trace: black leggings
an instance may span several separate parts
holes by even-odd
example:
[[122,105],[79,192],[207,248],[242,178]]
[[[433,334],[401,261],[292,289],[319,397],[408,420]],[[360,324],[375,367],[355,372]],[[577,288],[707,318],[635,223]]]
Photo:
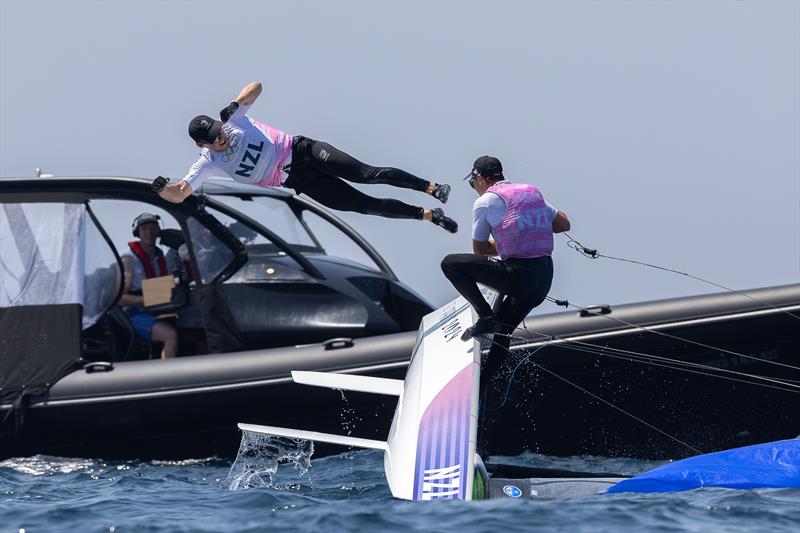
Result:
[[479,283],[497,290],[504,297],[500,303],[495,320],[502,325],[501,335],[496,335],[481,373],[481,392],[489,392],[488,385],[507,354],[510,342],[509,337],[532,309],[542,303],[550,290],[553,274],[553,264],[550,255],[531,259],[509,259],[505,261],[483,255],[469,254],[449,254],[443,260],[440,267],[459,293],[476,309],[479,316],[488,318],[492,313],[492,309],[483,297],[477,285]]
[[366,184],[384,184],[426,192],[429,182],[400,169],[388,167],[373,167],[362,162],[326,143],[296,135],[293,142],[292,157],[288,178],[284,183],[285,187],[293,189],[299,194],[304,193],[316,201],[332,209],[393,218],[421,219],[423,215],[423,208],[410,205],[398,200],[377,198],[364,194],[342,180]]

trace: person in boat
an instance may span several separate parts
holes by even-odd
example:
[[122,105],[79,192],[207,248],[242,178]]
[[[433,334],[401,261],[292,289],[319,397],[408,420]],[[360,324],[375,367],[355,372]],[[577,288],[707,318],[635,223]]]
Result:
[[123,293],[118,303],[128,315],[137,334],[145,340],[159,341],[163,343],[161,355],[162,359],[177,355],[178,345],[178,332],[169,322],[156,319],[154,315],[145,309],[142,293],[142,281],[147,278],[171,275],[175,268],[175,254],[165,256],[156,244],[160,231],[159,216],[151,213],[142,213],[132,221],[132,235],[138,239],[129,243],[129,249],[120,256],[124,271],[124,280]]
[[242,89],[239,95],[219,113],[221,120],[215,120],[206,115],[195,116],[189,124],[189,135],[203,151],[185,177],[177,184],[167,184],[169,179],[159,176],[154,180],[153,187],[163,199],[178,204],[200,187],[204,180],[212,176],[226,176],[240,182],[266,187],[282,187],[293,189],[297,194],[304,193],[316,201],[332,209],[393,218],[428,220],[454,234],[458,228],[457,223],[445,215],[442,208],[429,209],[410,205],[395,199],[376,198],[360,192],[345,181],[363,184],[383,184],[425,192],[446,204],[451,186],[425,180],[398,168],[369,166],[327,143],[298,135],[294,136],[252,119],[247,113],[263,89],[260,82],[253,82]]
[[[444,274],[462,296],[473,306],[479,317],[475,324],[462,334],[464,341],[478,335],[496,334],[481,374],[481,394],[485,395],[492,377],[507,354],[510,338],[516,328],[535,307],[542,303],[549,291],[553,275],[553,234],[569,230],[571,225],[566,214],[549,204],[537,187],[504,179],[502,163],[496,157],[482,156],[475,161],[472,170],[465,178],[479,196],[473,207],[472,243],[473,253],[450,254],[443,259],[441,265]],[[503,297],[496,314],[481,294],[478,283],[496,289]]]

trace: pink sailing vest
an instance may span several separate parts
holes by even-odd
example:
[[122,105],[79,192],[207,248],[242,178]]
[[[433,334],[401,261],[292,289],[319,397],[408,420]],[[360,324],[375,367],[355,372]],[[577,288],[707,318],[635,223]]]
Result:
[[504,200],[506,207],[505,215],[499,224],[492,226],[492,234],[495,239],[496,247],[501,259],[516,258],[532,258],[551,255],[553,248],[552,218],[545,204],[544,198],[538,188],[527,184],[518,184],[503,181],[489,188],[487,192],[494,193]]

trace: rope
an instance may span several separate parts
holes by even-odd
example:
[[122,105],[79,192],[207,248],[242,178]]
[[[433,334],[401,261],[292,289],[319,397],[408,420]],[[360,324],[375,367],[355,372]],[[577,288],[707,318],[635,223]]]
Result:
[[499,410],[504,407],[508,399],[511,386],[513,382],[515,374],[521,365],[525,362],[531,357],[541,350],[553,340],[551,339],[545,343],[519,361],[515,368],[513,370],[508,380],[506,388],[503,399],[498,406],[492,408],[486,407],[485,409],[489,411],[495,411]]
[[566,232],[563,233],[569,238],[567,246],[577,251],[586,257],[593,259],[603,258],[635,264],[685,276],[745,297],[763,306],[777,310],[794,318],[800,320],[799,316],[774,305],[752,296],[742,291],[730,288],[715,282],[684,272],[644,262],[601,254],[595,249],[588,248],[574,238]]

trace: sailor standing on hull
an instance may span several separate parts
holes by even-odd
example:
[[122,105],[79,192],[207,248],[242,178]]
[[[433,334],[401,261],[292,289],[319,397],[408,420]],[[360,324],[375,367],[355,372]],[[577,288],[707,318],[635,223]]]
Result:
[[323,205],[333,209],[394,218],[428,220],[452,233],[458,230],[456,222],[445,216],[442,208],[430,209],[413,206],[394,199],[379,199],[362,193],[344,181],[366,184],[383,184],[425,192],[445,204],[448,198],[451,186],[424,180],[400,169],[388,167],[373,167],[362,162],[326,143],[301,136],[293,136],[250,118],[246,113],[261,93],[261,82],[253,82],[242,89],[238,97],[220,112],[221,122],[200,114],[189,123],[189,135],[203,151],[186,176],[177,184],[167,185],[169,180],[160,176],[153,181],[153,188],[164,200],[179,204],[203,183],[205,179],[214,176],[226,176],[240,182],[266,187],[284,187],[294,189],[297,194],[304,193]]
[[[444,273],[458,291],[475,309],[479,317],[474,326],[467,329],[461,338],[465,340],[474,336],[498,333],[495,337],[481,374],[481,393],[484,404],[492,397],[488,385],[506,355],[510,340],[509,336],[531,311],[544,300],[550,289],[553,273],[552,253],[553,247],[553,234],[569,230],[571,226],[566,214],[547,203],[538,188],[531,185],[514,183],[504,178],[502,166],[499,160],[489,155],[477,158],[469,175],[465,178],[479,195],[473,206],[472,246],[474,254],[449,254],[443,260],[441,266]],[[477,283],[493,288],[504,296],[496,315],[482,295]],[[490,234],[494,237],[494,242],[489,240]]]

